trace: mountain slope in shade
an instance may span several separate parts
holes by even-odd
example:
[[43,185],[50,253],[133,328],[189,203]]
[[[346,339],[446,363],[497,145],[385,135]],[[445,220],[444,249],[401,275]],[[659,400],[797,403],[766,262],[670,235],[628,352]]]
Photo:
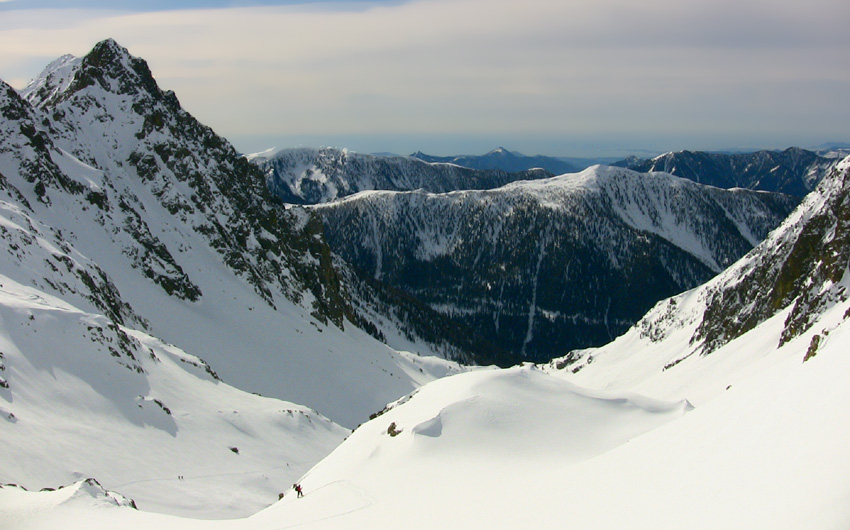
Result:
[[139,509],[205,518],[246,516],[276,500],[278,493],[339,444],[349,432],[307,407],[242,392],[220,381],[214,371],[203,361],[144,333],[119,326],[102,316],[84,312],[54,297],[0,275],[0,441],[0,481],[36,490],[94,477],[104,486],[134,499]]
[[728,154],[686,151],[667,153],[648,160],[635,159],[622,161],[618,164],[640,172],[663,171],[704,184],[725,188],[739,187],[743,188],[784,193],[798,197],[802,197],[812,190],[823,177],[834,167],[838,160],[820,156],[814,152],[798,148],[790,148],[783,151],[759,151],[754,153]]
[[354,153],[345,149],[325,148],[320,149],[296,148],[256,154],[247,157],[266,172],[268,187],[284,202],[298,204],[314,204],[328,202],[367,190],[407,191],[421,189],[432,192],[445,192],[470,189],[492,189],[516,180],[533,179],[549,177],[553,174],[540,169],[511,172],[497,169],[477,170],[450,164],[437,163],[431,164],[413,157],[390,156],[386,157]]
[[665,174],[656,173],[644,175],[624,169],[596,166],[578,174],[514,183],[497,189],[436,194],[422,192],[364,192],[340,201],[312,207],[324,220],[327,239],[334,251],[361,270],[420,299],[433,308],[488,337],[496,337],[514,355],[509,361],[548,360],[553,354],[580,347],[605,344],[637,321],[657,300],[699,285],[747,252],[789,213],[797,201],[784,195],[706,187]]

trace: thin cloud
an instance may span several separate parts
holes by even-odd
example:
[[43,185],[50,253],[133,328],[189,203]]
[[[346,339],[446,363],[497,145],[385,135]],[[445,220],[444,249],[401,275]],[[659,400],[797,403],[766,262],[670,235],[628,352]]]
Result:
[[97,40],[112,36],[136,55],[146,58],[162,86],[175,90],[188,109],[226,135],[484,134],[595,135],[612,134],[697,135],[751,134],[804,128],[814,134],[818,126],[828,135],[843,131],[850,109],[846,96],[850,83],[848,61],[850,6],[843,0],[815,0],[804,5],[798,2],[721,0],[676,1],[574,0],[568,2],[487,0],[424,0],[404,3],[344,5],[332,4],[135,13],[72,11],[7,11],[0,23],[0,46],[7,51],[0,60],[0,75],[42,58],[42,65],[64,53],[85,54]]
[[319,5],[343,5],[356,8],[362,4],[373,4],[380,3],[384,4],[397,3],[398,0],[149,0],[142,2],[135,0],[35,0],[0,0],[0,4],[6,3],[0,9],[6,10],[59,9],[79,9],[94,10],[107,9],[116,11],[137,12],[144,12],[195,9],[204,9],[267,6]]

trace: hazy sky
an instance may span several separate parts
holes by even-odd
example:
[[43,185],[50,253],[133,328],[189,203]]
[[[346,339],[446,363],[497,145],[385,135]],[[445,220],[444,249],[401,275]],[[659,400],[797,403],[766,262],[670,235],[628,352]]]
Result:
[[620,154],[622,149],[666,150],[811,146],[828,141],[850,141],[850,1],[841,0],[563,0],[251,1],[0,0],[0,78],[20,89],[50,61],[66,53],[82,56],[98,41],[111,36],[137,56],[145,58],[162,88],[174,90],[184,107],[247,153],[272,147],[333,145],[365,152],[387,151],[406,154],[419,150],[436,154],[482,153],[499,145],[528,154],[571,155]]

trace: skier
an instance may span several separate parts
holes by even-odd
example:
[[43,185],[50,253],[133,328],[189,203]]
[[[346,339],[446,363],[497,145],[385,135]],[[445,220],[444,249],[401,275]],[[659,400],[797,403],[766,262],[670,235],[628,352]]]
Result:
[[302,485],[295,483],[297,484],[293,484],[293,487],[297,493],[297,498],[299,498],[303,497],[303,492],[301,486]]

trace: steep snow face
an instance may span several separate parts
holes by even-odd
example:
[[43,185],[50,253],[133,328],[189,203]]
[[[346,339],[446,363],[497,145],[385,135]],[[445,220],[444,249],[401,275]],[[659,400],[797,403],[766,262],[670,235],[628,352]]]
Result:
[[[459,368],[454,363],[422,358],[436,353],[453,356],[459,348],[438,337],[425,342],[415,333],[397,328],[404,319],[385,314],[369,303],[377,289],[357,284],[362,301],[354,301],[343,282],[353,277],[332,254],[322,238],[322,224],[300,209],[286,209],[267,191],[263,173],[180,107],[174,94],[159,90],[145,64],[112,41],[103,41],[81,60],[62,59],[25,91],[35,108],[4,83],[1,91],[2,109],[0,155],[0,234],[7,243],[0,256],[3,274],[66,300],[87,312],[103,314],[117,323],[144,330],[210,361],[225,380],[246,390],[309,405],[350,428],[387,403],[429,381]],[[401,353],[379,342],[356,326],[360,326],[413,354]],[[427,328],[427,311],[409,311]]]
[[73,235],[63,226],[40,221],[35,212],[51,213],[49,191],[77,199],[72,200],[74,210],[86,210],[103,197],[102,172],[80,162],[54,145],[48,131],[40,130],[42,121],[37,111],[20,98],[12,88],[2,83],[0,87],[0,101],[3,111],[0,129],[3,139],[0,149],[0,235],[5,241],[5,252],[0,253],[2,271],[18,281],[50,290],[81,306],[103,313],[119,323],[133,323],[144,327],[144,321],[121,299],[116,287],[107,275],[94,261],[77,251],[72,245]]
[[652,390],[662,395],[678,392],[684,387],[700,387],[706,396],[711,396],[732,383],[708,377],[705,372],[731,365],[748,365],[778,349],[782,352],[797,350],[783,347],[794,341],[807,343],[806,356],[815,355],[833,329],[850,316],[848,307],[850,279],[847,275],[850,252],[850,159],[845,159],[763,243],[712,281],[694,290],[658,303],[635,327],[612,343],[600,349],[575,351],[552,362],[551,367],[576,372],[575,379],[588,384]]
[[20,92],[25,99],[34,96],[43,101],[48,100],[53,100],[61,96],[61,94],[67,91],[70,86],[74,81],[76,73],[80,66],[81,59],[69,54],[67,54],[51,62],[41,73],[37,78],[32,81]]
[[445,192],[464,189],[487,189],[494,188],[515,180],[550,177],[551,173],[541,170],[519,171],[512,173],[501,170],[475,170],[451,164],[428,163],[413,157],[381,157],[354,153],[344,149],[326,148],[320,149],[296,148],[256,154],[247,157],[265,170],[269,188],[284,202],[300,204],[314,204],[328,202],[363,191],[378,190],[407,191],[421,189],[432,192]]
[[644,175],[624,169],[596,166],[581,173],[531,181],[516,182],[494,190],[435,194],[423,192],[363,192],[345,200],[312,207],[324,219],[328,241],[333,249],[356,267],[419,298],[441,312],[487,336],[498,338],[513,354],[512,362],[524,359],[547,360],[555,354],[574,348],[603,344],[627,329],[660,299],[699,285],[746,253],[783,219],[797,201],[785,196],[741,190],[721,190],[659,173]]
[[107,488],[117,490],[134,499],[140,509],[202,518],[243,517],[275,501],[278,493],[338,445],[349,432],[307,407],[245,393],[221,382],[205,362],[144,333],[119,326],[103,316],[84,312],[50,295],[0,276],[0,433],[3,449],[0,459],[0,481],[36,490],[95,477]]
[[[93,220],[108,236],[110,245],[100,237],[77,238],[76,244],[87,255],[108,265],[125,261],[172,296],[196,302],[203,293],[183,267],[187,259],[179,254],[198,245],[194,239],[206,239],[204,246],[216,249],[227,264],[256,288],[257,292],[273,304],[273,290],[297,301],[301,294],[289,286],[294,268],[279,251],[277,259],[258,261],[250,252],[292,250],[282,236],[294,239],[295,233],[282,233],[298,223],[292,220],[267,229],[279,215],[264,204],[262,182],[247,163],[239,167],[239,157],[224,142],[182,110],[173,95],[158,90],[144,61],[134,58],[112,41],[104,41],[82,60],[64,62],[62,77],[51,70],[30,86],[29,99],[42,111],[38,134],[51,140],[29,143],[48,168],[54,161],[63,174],[80,175],[71,179],[76,186],[51,186],[49,181],[36,184],[37,203],[33,204],[36,216],[66,229]],[[31,169],[23,162],[7,176],[31,179]],[[77,203],[70,207],[58,208],[54,201]],[[67,237],[73,241],[76,235],[72,231]],[[239,182],[239,191],[231,189]]]

